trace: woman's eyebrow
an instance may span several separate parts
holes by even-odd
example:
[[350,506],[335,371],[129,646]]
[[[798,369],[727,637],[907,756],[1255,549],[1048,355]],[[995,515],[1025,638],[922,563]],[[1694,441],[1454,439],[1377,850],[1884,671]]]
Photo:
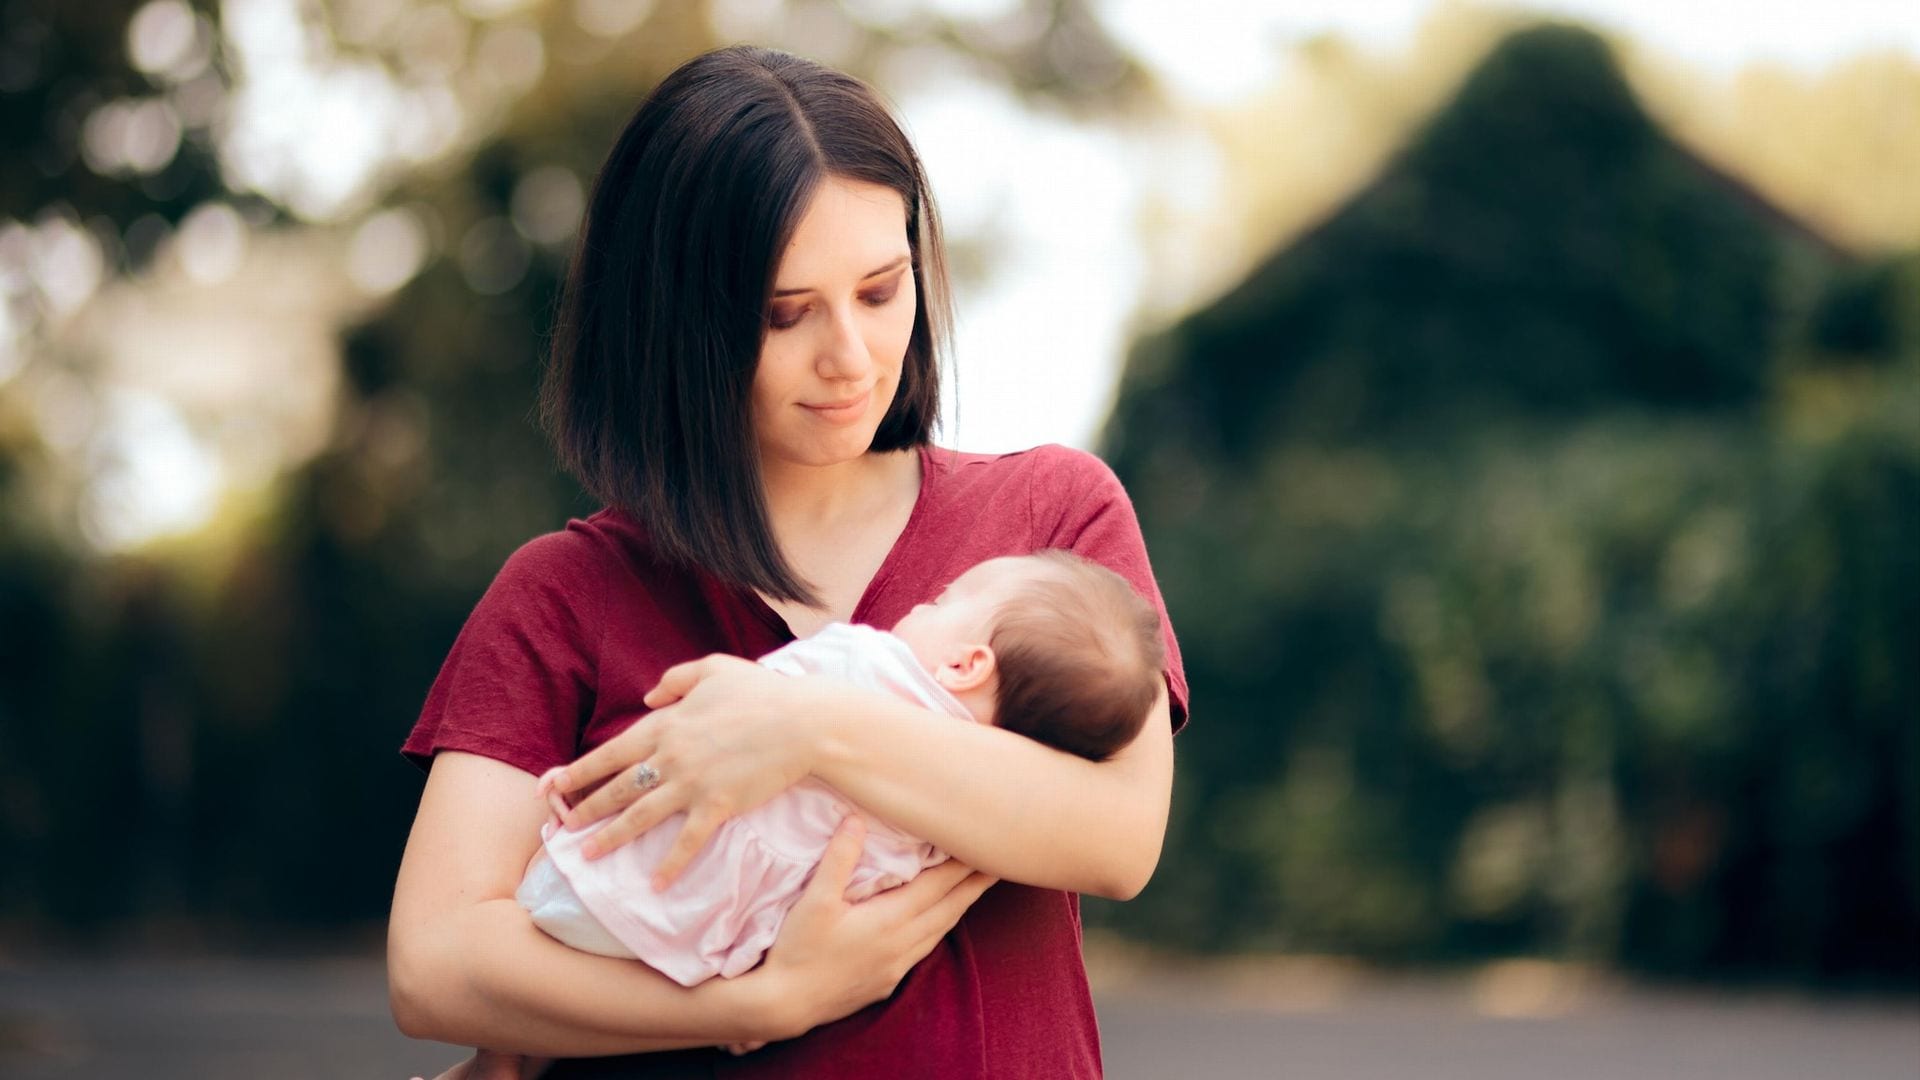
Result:
[[[863,275],[861,280],[867,280],[898,268],[909,261],[910,255],[901,255],[888,263]],[[778,289],[772,294],[775,298],[814,291],[811,287],[792,288]]]

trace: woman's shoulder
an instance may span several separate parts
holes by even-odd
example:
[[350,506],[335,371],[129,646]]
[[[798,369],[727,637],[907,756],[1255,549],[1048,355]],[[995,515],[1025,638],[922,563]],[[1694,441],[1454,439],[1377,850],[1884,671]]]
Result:
[[929,456],[942,474],[976,482],[1020,480],[1042,485],[1050,491],[1057,488],[1071,488],[1090,481],[1107,482],[1113,479],[1112,470],[1097,456],[1087,451],[1056,443],[1047,443],[1024,449],[997,453],[972,452],[936,447],[929,447]]
[[507,557],[502,572],[525,576],[571,576],[584,571],[594,571],[602,566],[610,545],[610,535],[601,522],[606,510],[588,517],[568,519],[562,527],[527,539]]
[[1112,470],[1095,454],[1054,442],[1020,450],[1002,453],[977,453],[936,448],[931,452],[935,474],[946,495],[941,501],[948,509],[993,516],[1003,521],[1018,517],[1037,538],[1046,539],[1081,508],[1105,506],[1126,496]]
[[653,563],[644,530],[634,519],[614,509],[603,509],[585,517],[568,519],[561,528],[529,538],[508,556],[499,574],[499,581],[543,587],[547,591],[573,592],[602,590],[611,577],[630,577]]

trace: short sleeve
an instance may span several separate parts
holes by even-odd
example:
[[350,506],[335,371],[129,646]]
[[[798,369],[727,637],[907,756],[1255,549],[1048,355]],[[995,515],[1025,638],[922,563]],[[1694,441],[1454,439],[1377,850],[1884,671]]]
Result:
[[1036,450],[1033,480],[1033,520],[1039,532],[1037,547],[1066,549],[1117,572],[1154,606],[1160,615],[1173,731],[1181,731],[1188,718],[1188,690],[1178,644],[1152,571],[1131,499],[1109,466],[1095,455],[1063,446],[1049,445]]
[[536,774],[576,758],[579,736],[594,708],[599,645],[607,593],[601,553],[587,536],[571,531],[538,536],[511,555],[466,621],[429,692],[420,716],[401,753],[424,770],[440,750],[460,750],[484,755]]

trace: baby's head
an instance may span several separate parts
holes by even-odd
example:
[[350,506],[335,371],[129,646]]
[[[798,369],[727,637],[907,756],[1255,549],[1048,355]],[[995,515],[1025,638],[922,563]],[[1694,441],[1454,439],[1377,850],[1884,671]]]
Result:
[[955,579],[931,604],[921,604],[892,628],[940,683],[982,720],[1092,760],[1101,761],[1134,739],[1161,687],[1164,656],[1158,613],[1116,573],[1065,551],[1051,550],[1027,556],[997,558],[977,564]]

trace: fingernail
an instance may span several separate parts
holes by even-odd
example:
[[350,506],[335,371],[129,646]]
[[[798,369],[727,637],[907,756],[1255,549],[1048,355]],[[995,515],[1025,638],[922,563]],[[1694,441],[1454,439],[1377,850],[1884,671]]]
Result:
[[601,850],[597,842],[590,841],[582,845],[581,852],[584,857],[590,860],[596,858],[601,854]]
[[664,876],[656,874],[652,878],[651,882],[653,890],[657,892],[664,891],[667,885],[667,882]]

